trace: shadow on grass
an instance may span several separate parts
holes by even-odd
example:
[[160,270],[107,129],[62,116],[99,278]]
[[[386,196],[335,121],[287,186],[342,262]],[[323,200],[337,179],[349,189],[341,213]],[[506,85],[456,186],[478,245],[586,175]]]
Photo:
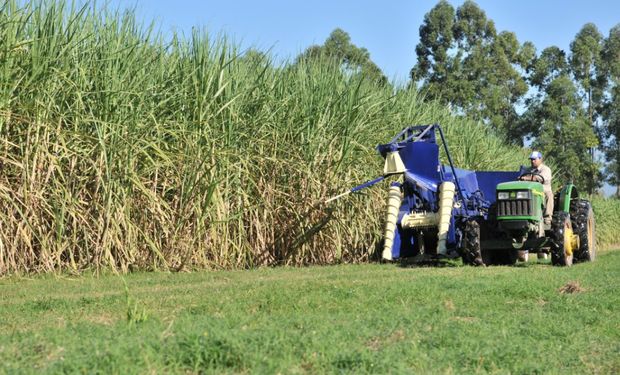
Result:
[[427,267],[438,268],[459,267],[463,266],[462,262],[458,259],[434,259],[430,258],[420,259],[411,258],[413,259],[404,258],[397,263],[396,264],[397,266],[403,268],[423,268]]
[[[394,262],[394,265],[401,268],[447,268],[468,267],[477,268],[481,266],[466,265],[459,259],[426,259],[418,260],[409,258],[409,259],[406,258],[399,261]],[[521,268],[544,267],[552,266],[549,261],[530,261],[528,262],[518,262],[513,265],[499,264],[490,264],[484,267],[508,267]]]

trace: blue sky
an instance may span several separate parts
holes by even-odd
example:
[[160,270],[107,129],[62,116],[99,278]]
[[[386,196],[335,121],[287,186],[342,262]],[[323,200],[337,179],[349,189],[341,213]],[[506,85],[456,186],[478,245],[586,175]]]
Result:
[[[424,16],[437,2],[424,0],[413,1],[323,0],[307,1],[263,0],[259,1],[165,0],[108,0],[113,7],[118,6],[122,8],[135,6],[139,17],[146,21],[154,20],[165,34],[173,30],[187,33],[195,26],[204,27],[214,34],[223,32],[245,47],[255,46],[262,50],[270,49],[280,60],[293,58],[311,44],[322,44],[332,30],[338,26],[350,34],[353,43],[369,50],[372,59],[389,78],[402,82],[407,79],[409,71],[416,61],[415,46],[419,41],[418,32]],[[506,30],[515,32],[520,42],[528,40],[533,42],[539,51],[548,46],[555,45],[568,51],[571,40],[585,23],[593,22],[606,37],[609,29],[620,22],[620,1],[532,0],[512,1],[480,0],[476,2],[495,23],[498,31]],[[449,1],[456,8],[464,1]]]

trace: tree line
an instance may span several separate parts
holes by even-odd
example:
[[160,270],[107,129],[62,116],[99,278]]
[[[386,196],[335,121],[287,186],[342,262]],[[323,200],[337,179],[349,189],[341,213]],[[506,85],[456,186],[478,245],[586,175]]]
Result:
[[[553,173],[562,182],[571,180],[582,189],[592,193],[601,187],[605,180],[617,187],[620,183],[620,24],[613,27],[605,37],[592,22],[585,24],[576,34],[567,52],[556,46],[548,46],[539,52],[532,42],[520,43],[514,32],[497,30],[495,24],[475,2],[468,0],[456,9],[446,0],[440,0],[425,16],[419,30],[420,40],[415,49],[417,61],[410,73],[409,87],[422,91],[426,100],[438,101],[450,107],[455,115],[471,117],[490,126],[509,143],[521,146],[525,144],[540,150],[559,167]],[[297,57],[297,61],[325,57],[337,58],[350,74],[361,74],[381,85],[389,84],[382,72],[372,61],[367,50],[354,45],[345,30],[337,29],[332,32],[323,45],[312,45]],[[598,152],[605,156],[606,161],[604,169],[595,156]]]

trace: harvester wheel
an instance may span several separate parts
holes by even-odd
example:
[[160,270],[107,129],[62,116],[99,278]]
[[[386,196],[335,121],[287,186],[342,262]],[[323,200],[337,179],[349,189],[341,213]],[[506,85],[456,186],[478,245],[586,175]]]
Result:
[[480,227],[479,223],[473,220],[469,220],[466,224],[463,233],[464,237],[462,241],[462,247],[460,250],[461,256],[464,264],[473,265],[484,265],[481,254],[480,239]]
[[552,225],[552,234],[551,261],[554,266],[571,266],[573,262],[573,251],[572,240],[573,232],[569,213],[564,212],[557,212],[553,214]]
[[573,261],[578,262],[593,261],[596,256],[596,246],[595,223],[593,210],[591,204],[588,200],[580,199],[576,199],[571,202],[571,206],[570,210],[572,219],[573,230],[579,237],[580,246],[575,252]]

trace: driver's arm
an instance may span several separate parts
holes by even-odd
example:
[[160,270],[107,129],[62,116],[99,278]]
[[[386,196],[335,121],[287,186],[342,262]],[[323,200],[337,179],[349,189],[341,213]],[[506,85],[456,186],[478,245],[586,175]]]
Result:
[[546,167],[542,167],[539,173],[544,179],[545,180],[545,184],[550,184],[551,182],[552,174],[550,168]]
[[531,172],[527,172],[522,175],[518,177],[518,180],[523,181],[534,181],[534,177]]

